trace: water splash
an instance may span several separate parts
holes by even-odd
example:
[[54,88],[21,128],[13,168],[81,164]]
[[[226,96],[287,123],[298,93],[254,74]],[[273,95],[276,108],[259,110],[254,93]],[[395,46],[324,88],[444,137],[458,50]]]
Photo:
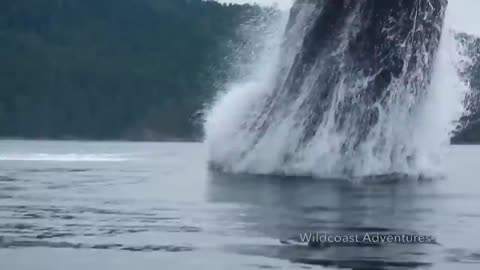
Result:
[[462,102],[468,87],[458,71],[462,57],[456,45],[455,36],[448,28],[449,11],[443,21],[447,3],[443,0],[407,0],[394,3],[382,1],[345,1],[297,1],[291,10],[288,21],[286,15],[272,23],[275,31],[265,41],[268,45],[249,76],[227,87],[228,91],[219,96],[206,118],[205,130],[211,165],[224,171],[240,173],[298,175],[333,177],[379,175],[397,173],[415,175],[436,173],[455,121],[463,112]]

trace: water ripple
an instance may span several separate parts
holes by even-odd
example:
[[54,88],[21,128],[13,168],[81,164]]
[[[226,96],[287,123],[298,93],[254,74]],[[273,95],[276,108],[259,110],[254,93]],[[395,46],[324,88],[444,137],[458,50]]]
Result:
[[0,248],[17,248],[36,247],[59,248],[86,249],[104,249],[111,250],[111,249],[135,252],[151,252],[155,251],[172,252],[187,252],[195,250],[192,246],[170,245],[141,245],[137,246],[133,245],[113,244],[100,244],[92,245],[80,243],[64,242],[58,242],[39,240],[14,240],[7,237],[0,236]]

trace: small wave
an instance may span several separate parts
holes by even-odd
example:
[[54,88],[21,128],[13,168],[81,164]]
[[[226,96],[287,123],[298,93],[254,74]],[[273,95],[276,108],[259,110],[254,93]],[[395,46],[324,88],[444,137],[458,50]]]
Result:
[[309,265],[313,265],[327,267],[347,268],[358,269],[386,269],[386,267],[407,268],[411,269],[425,267],[430,267],[434,264],[428,262],[406,261],[391,261],[371,259],[345,260],[322,259],[302,258],[294,258],[290,260],[295,263],[299,263]]
[[0,249],[5,248],[33,248],[37,247],[58,248],[86,249],[99,249],[112,250],[112,249],[125,251],[138,252],[152,252],[156,251],[165,252],[186,252],[193,251],[194,247],[186,245],[185,246],[173,245],[147,245],[133,246],[114,243],[100,244],[95,244],[95,245],[80,243],[62,242],[58,242],[39,240],[21,240],[9,239],[9,238],[0,236]]
[[454,263],[473,264],[480,264],[480,252],[471,251],[466,249],[450,249],[448,252],[447,261],[454,262]]
[[13,178],[8,176],[4,176],[0,175],[0,182],[13,182],[17,180]]
[[67,162],[121,162],[130,160],[126,155],[118,154],[84,154],[72,153],[62,154],[40,153],[24,153],[20,154],[6,154],[0,155],[0,161],[44,161]]
[[92,171],[92,169],[87,169],[81,168],[75,169],[77,168],[47,168],[43,169],[31,169],[19,170],[19,171],[27,173],[80,173]]

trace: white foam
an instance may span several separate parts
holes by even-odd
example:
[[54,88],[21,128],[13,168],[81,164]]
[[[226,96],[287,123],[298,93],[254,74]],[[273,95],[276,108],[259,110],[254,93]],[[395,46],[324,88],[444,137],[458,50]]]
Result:
[[[459,11],[447,8],[442,37],[434,65],[432,82],[420,110],[413,115],[409,112],[414,96],[407,95],[391,101],[388,113],[380,111],[379,122],[373,129],[357,155],[345,158],[341,149],[342,142],[348,139],[349,134],[333,131],[333,110],[326,116],[314,138],[305,149],[294,149],[301,138],[301,125],[291,112],[298,111],[303,99],[308,98],[307,92],[301,93],[298,101],[283,109],[282,113],[269,120],[272,124],[258,142],[256,134],[260,128],[250,124],[265,110],[265,101],[273,91],[276,75],[283,65],[288,66],[295,52],[295,44],[289,44],[293,52],[280,55],[278,46],[282,42],[263,40],[271,43],[270,50],[264,51],[263,56],[256,64],[250,75],[239,81],[229,84],[226,91],[216,101],[206,118],[205,128],[206,140],[209,150],[209,158],[231,172],[243,172],[265,174],[280,173],[290,175],[312,175],[320,177],[335,177],[341,174],[346,162],[354,170],[353,175],[368,175],[392,173],[423,174],[438,173],[449,142],[450,133],[454,127],[454,123],[464,112],[463,101],[468,90],[458,72],[458,65],[463,59],[457,48],[451,29],[461,30],[461,23],[453,18]],[[284,31],[286,16],[281,23],[277,23],[275,35],[266,37],[281,40]],[[346,87],[353,87],[339,84],[335,90],[337,100],[341,100]],[[293,32],[300,35],[301,29],[307,27],[298,22],[300,27]],[[294,158],[286,164],[284,158],[287,154]],[[375,147],[380,144],[384,146],[380,153]],[[302,14],[300,18],[308,18],[309,14]],[[338,101],[333,100],[333,107],[337,106]],[[302,91],[310,87],[303,85]]]
[[10,154],[0,154],[0,161],[37,161],[60,162],[120,162],[130,160],[125,156],[114,154],[85,154],[73,153],[63,154],[41,153],[12,153]]
[[218,2],[225,3],[246,4],[256,4],[264,6],[274,6],[284,10],[288,10],[291,7],[293,0],[218,0]]

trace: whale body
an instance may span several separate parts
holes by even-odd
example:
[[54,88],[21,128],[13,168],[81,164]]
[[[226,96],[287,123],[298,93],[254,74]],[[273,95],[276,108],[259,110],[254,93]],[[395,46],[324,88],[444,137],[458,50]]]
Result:
[[[297,0],[291,9],[280,54],[280,63],[268,95],[262,99],[256,100],[231,136],[231,145],[212,153],[211,166],[227,171],[288,174],[292,171],[309,173],[313,167],[322,166],[322,173],[341,175],[380,173],[389,173],[395,170],[401,171],[415,163],[415,148],[409,146],[416,112],[426,96],[431,80],[435,57],[441,38],[447,0]],[[240,143],[232,143],[236,135]]]
[[[368,129],[377,123],[379,110],[396,91],[409,91],[414,97],[413,102],[418,101],[418,95],[424,95],[430,81],[434,55],[439,45],[445,9],[447,4],[446,0],[322,0],[312,1],[298,0],[292,9],[288,28],[293,27],[303,9],[314,9],[313,13],[305,26],[307,28],[301,46],[290,69],[280,76],[286,76],[286,82],[278,86],[276,92],[266,113],[275,114],[289,103],[295,102],[302,93],[309,91],[301,107],[309,113],[303,115],[307,120],[303,142],[315,135],[324,118],[325,112],[335,106],[334,124],[338,130],[349,129],[355,139],[350,142],[356,145],[368,135]],[[348,88],[343,99],[332,105],[335,93],[339,91],[339,87]],[[267,119],[263,127],[270,125]]]

